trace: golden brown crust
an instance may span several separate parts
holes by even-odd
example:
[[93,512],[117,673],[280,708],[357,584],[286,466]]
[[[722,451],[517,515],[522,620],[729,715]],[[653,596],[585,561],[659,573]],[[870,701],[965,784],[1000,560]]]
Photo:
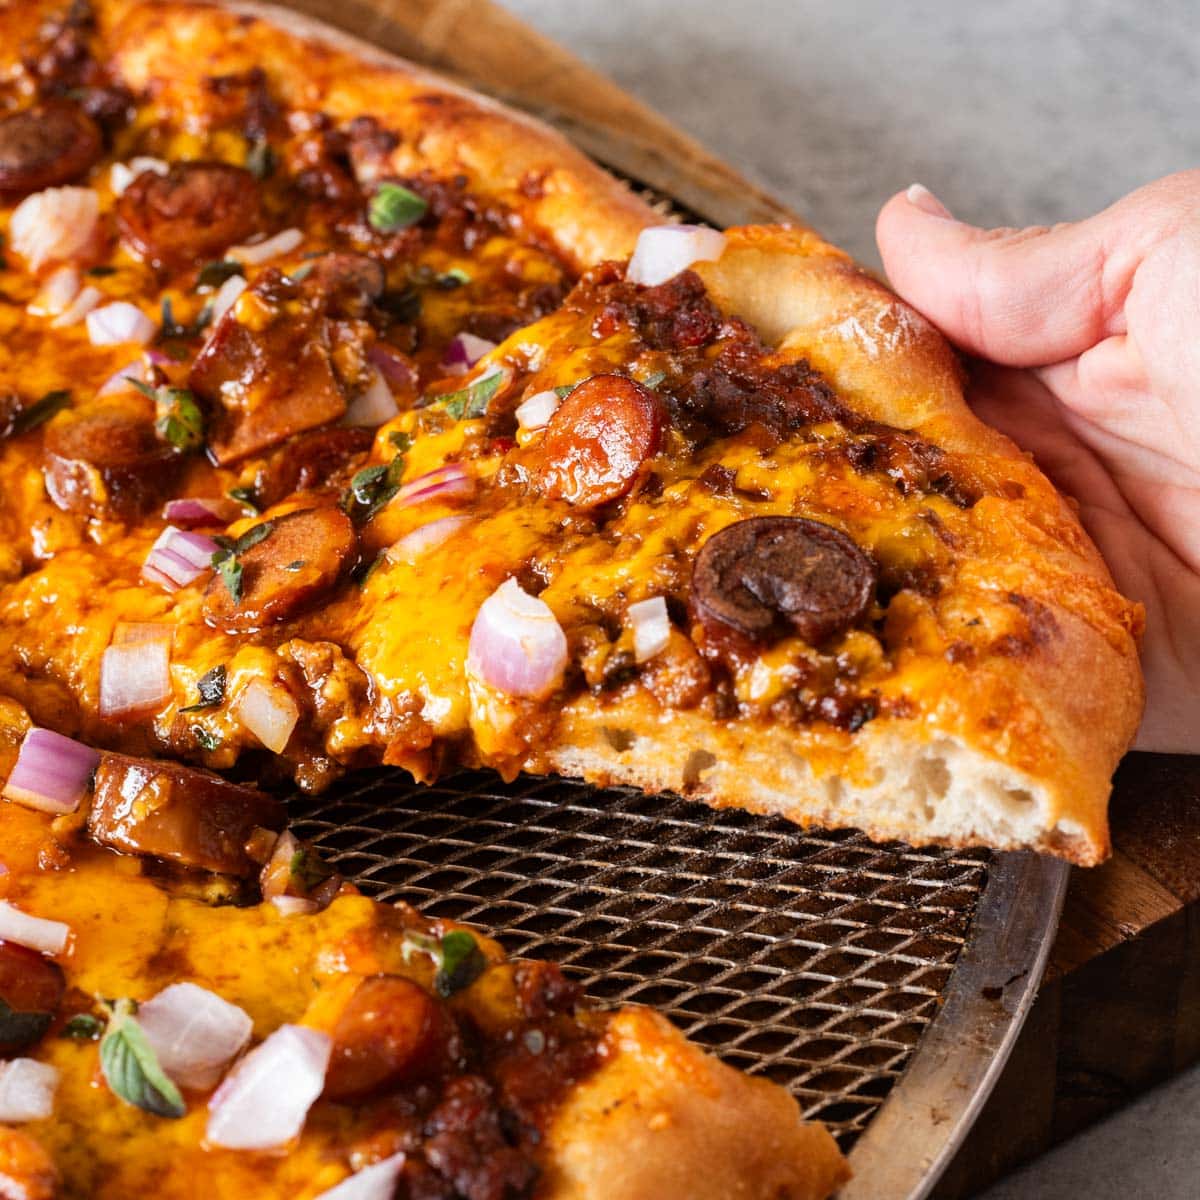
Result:
[[644,1009],[624,1009],[612,1019],[609,1036],[612,1053],[603,1067],[572,1093],[548,1133],[551,1164],[543,1185],[546,1200],[659,1200],[669,1196],[694,1200],[821,1200],[851,1175],[829,1132],[819,1124],[801,1122],[796,1102],[780,1088],[742,1074],[695,1049],[662,1017]]
[[204,78],[260,67],[267,71],[280,100],[289,108],[319,110],[340,122],[368,113],[403,136],[391,159],[394,170],[403,176],[428,170],[441,178],[464,174],[473,193],[493,197],[518,213],[576,269],[630,253],[639,230],[656,221],[656,214],[625,186],[594,165],[561,136],[540,123],[295,12],[274,5],[241,3],[221,6],[183,0],[162,3],[100,6],[103,13],[123,13],[113,33],[116,73],[134,88],[152,85],[157,103],[177,113],[200,110]]

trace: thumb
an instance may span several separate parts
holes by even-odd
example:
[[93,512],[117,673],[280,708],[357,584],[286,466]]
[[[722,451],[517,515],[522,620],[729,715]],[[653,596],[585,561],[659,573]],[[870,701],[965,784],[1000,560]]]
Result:
[[1187,210],[1194,208],[1197,173],[1190,172],[1149,185],[1088,220],[1046,228],[983,230],[954,219],[928,191],[918,184],[891,198],[877,221],[877,240],[887,274],[898,293],[968,352],[1011,366],[1041,366],[1074,357],[1109,335],[1124,332],[1123,306],[1137,267],[1152,246],[1176,228]]

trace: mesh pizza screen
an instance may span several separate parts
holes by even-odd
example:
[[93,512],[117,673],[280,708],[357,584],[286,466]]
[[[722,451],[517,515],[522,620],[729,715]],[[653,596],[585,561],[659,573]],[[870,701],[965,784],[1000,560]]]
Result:
[[324,857],[372,896],[409,901],[427,913],[473,923],[496,936],[510,953],[557,961],[601,1003],[648,1003],[671,1017],[687,1035],[739,1068],[770,1077],[793,1091],[808,1116],[826,1120],[847,1150],[904,1071],[920,1037],[936,1014],[985,882],[989,855],[873,844],[856,832],[803,832],[785,822],[731,810],[718,811],[672,796],[526,776],[508,785],[491,773],[462,774],[433,787],[414,785],[398,771],[356,775],[319,797],[294,799],[295,830],[321,847]]

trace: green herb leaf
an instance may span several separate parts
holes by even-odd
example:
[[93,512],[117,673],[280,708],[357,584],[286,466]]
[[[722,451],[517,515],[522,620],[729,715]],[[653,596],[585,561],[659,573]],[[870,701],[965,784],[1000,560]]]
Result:
[[160,436],[184,453],[200,449],[204,443],[204,421],[202,413],[192,393],[184,388],[162,387],[153,393],[161,414],[156,422],[155,428]]
[[182,713],[197,711],[218,706],[223,702],[226,688],[227,672],[225,664],[217,664],[197,680],[197,689],[200,696],[200,702],[179,709]]
[[222,743],[222,738],[217,734],[211,732],[199,724],[192,724],[191,731],[198,745],[206,751],[215,751]]
[[292,572],[298,572],[303,569],[306,564],[306,560],[302,559],[297,559],[289,563],[285,566],[285,570]]
[[244,276],[244,268],[242,264],[233,260],[216,260],[205,264],[200,271],[197,278],[197,288],[218,288],[229,279],[235,276]]
[[439,996],[446,998],[467,987],[483,973],[487,966],[487,961],[472,935],[464,930],[457,930],[444,935],[441,944],[441,965],[434,977],[434,987]]
[[504,377],[503,370],[497,369],[465,388],[445,395],[440,398],[447,412],[456,419],[476,419],[485,415],[492,397],[496,394]]
[[368,211],[368,222],[376,231],[388,233],[407,228],[418,222],[428,210],[428,204],[420,195],[398,184],[385,182],[379,186],[370,203]]
[[256,139],[249,144],[245,161],[246,169],[259,181],[269,178],[274,172],[276,167],[276,156],[270,144],[264,139]]
[[136,1009],[134,1002],[123,998],[115,1002],[107,1030],[100,1044],[99,1054],[102,1071],[112,1091],[129,1104],[159,1116],[176,1119],[185,1115],[186,1106],[178,1089],[163,1071],[154,1052],[134,1016]]
[[361,523],[370,520],[389,503],[399,489],[399,482],[403,474],[405,460],[403,453],[397,453],[389,464],[378,464],[361,469],[352,478],[349,486],[342,494],[340,501],[343,511],[353,519]]
[[113,275],[117,273],[117,268],[110,265],[97,265],[88,269],[86,273],[92,277],[105,277]]
[[242,595],[242,581],[243,569],[232,550],[223,548],[214,553],[212,560],[212,567],[224,584],[231,598],[235,604],[239,603]]
[[360,588],[365,586],[368,581],[387,560],[388,556],[386,548],[378,553],[370,562],[364,565],[360,564],[351,574],[351,578]]
[[400,454],[405,454],[411,448],[412,442],[412,438],[410,434],[402,431],[395,430],[388,433],[388,440],[392,447]]
[[560,401],[566,398],[579,384],[570,385],[557,386],[553,390]]
[[27,408],[22,409],[12,421],[11,432],[15,435],[25,433],[41,425],[70,404],[71,393],[67,390],[55,390],[47,393]]
[[234,554],[239,555],[262,542],[274,531],[275,521],[268,520],[253,526],[239,537],[233,545],[232,549]]
[[666,373],[661,371],[651,373],[643,379],[638,381],[644,386],[651,389],[656,388],[666,377]]
[[81,1013],[69,1018],[58,1035],[64,1038],[76,1040],[97,1040],[103,1031],[104,1026],[102,1021],[94,1015],[86,1013]]
[[469,274],[460,268],[452,268],[451,270],[434,278],[435,286],[443,290],[452,290],[467,285],[472,281]]
[[51,1024],[53,1014],[45,1011],[21,1011],[13,1008],[0,996],[0,1043],[7,1043],[18,1048],[30,1045],[42,1038]]
[[239,503],[251,508],[256,512],[260,511],[260,505],[256,491],[251,487],[235,487],[228,490],[227,495]]

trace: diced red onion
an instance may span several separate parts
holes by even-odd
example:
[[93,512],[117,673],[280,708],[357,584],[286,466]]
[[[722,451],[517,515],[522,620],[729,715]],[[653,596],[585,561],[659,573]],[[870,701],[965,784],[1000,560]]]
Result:
[[16,762],[3,789],[3,795],[11,800],[45,812],[61,814],[75,811],[86,793],[92,773],[99,761],[100,754],[90,747],[47,729],[33,728],[27,732],[22,742]]
[[309,1109],[321,1093],[332,1049],[332,1040],[327,1034],[303,1026],[284,1024],[236,1064],[210,1100],[206,1137],[210,1144],[236,1150],[265,1150],[284,1145],[301,1132]]
[[198,526],[226,525],[244,514],[241,506],[229,497],[191,497],[169,500],[161,513],[164,519],[181,528],[188,529]]
[[552,390],[547,390],[536,393],[525,400],[514,412],[520,428],[528,432],[544,428],[548,423],[561,402],[556,392]]
[[180,530],[174,526],[168,526],[155,541],[143,565],[142,576],[145,580],[159,584],[169,591],[174,591],[195,581],[211,570],[212,555],[219,549],[216,542],[202,534]]
[[321,906],[318,902],[310,898],[285,895],[278,895],[270,898],[270,902],[277,910],[281,916],[288,917],[300,915],[310,915],[320,910]]
[[448,345],[442,361],[446,366],[462,366],[468,368],[472,367],[483,357],[496,348],[498,344],[464,331],[455,336]]
[[30,269],[36,272],[47,263],[72,259],[88,247],[95,232],[99,216],[99,200],[96,192],[89,188],[63,187],[43,190],[29,195],[14,209],[9,222],[9,243],[14,251],[25,259]]
[[138,359],[115,372],[97,391],[97,396],[101,396],[134,389],[134,381],[149,386],[153,383],[153,379],[149,367],[143,359]]
[[299,840],[290,830],[285,830],[276,840],[269,857],[260,874],[260,888],[263,898],[270,900],[284,896],[293,879],[292,864],[295,857],[303,848]]
[[216,325],[236,301],[241,294],[248,286],[247,280],[241,275],[232,275],[221,284],[213,296],[212,302],[212,324]]
[[252,679],[242,690],[238,698],[237,711],[242,724],[268,749],[277,754],[282,753],[299,718],[299,710],[291,696],[280,687],[267,684],[258,679]]
[[77,324],[96,308],[103,298],[103,294],[96,287],[88,286],[82,289],[62,312],[51,321],[51,328],[66,328]]
[[697,262],[718,260],[724,251],[726,240],[725,235],[716,230],[699,225],[665,225],[645,229],[640,233],[626,273],[626,279],[631,283],[654,286],[664,283]]
[[627,614],[632,629],[636,662],[640,664],[660,653],[668,644],[671,632],[671,624],[664,597],[659,596],[635,603],[629,606]]
[[[0,1061],[0,1123],[19,1123],[49,1118],[54,1112],[54,1098],[59,1080],[59,1072],[53,1065],[28,1058],[18,1058],[6,1063]],[[28,1195],[18,1180],[16,1193],[5,1188],[4,1195]]]
[[136,1020],[156,1054],[163,1070],[180,1087],[201,1092],[215,1087],[228,1065],[249,1042],[253,1029],[253,1021],[242,1009],[209,990],[190,982],[171,984],[137,1009]]
[[89,312],[86,317],[88,336],[94,346],[105,346],[129,343],[146,344],[153,339],[157,331],[155,323],[135,305],[126,301],[116,301]]
[[454,463],[443,466],[416,478],[405,484],[398,490],[394,503],[401,507],[425,503],[435,499],[441,501],[473,495],[475,487],[475,480],[461,464]]
[[111,645],[103,652],[100,667],[99,711],[102,716],[116,716],[158,709],[171,695],[169,664],[171,647],[165,640],[125,642]]
[[400,352],[385,344],[376,342],[367,352],[368,360],[379,369],[388,383],[395,389],[404,390],[415,389],[418,381],[417,375],[410,361]]
[[235,261],[248,265],[257,265],[294,250],[302,243],[304,236],[301,230],[294,228],[289,228],[269,238],[255,243],[239,245],[229,248],[224,257],[228,261]]
[[0,940],[14,942],[49,956],[60,955],[66,947],[70,934],[70,927],[64,923],[33,916],[22,911],[6,901],[0,900]]
[[388,549],[387,556],[390,560],[397,561],[411,562],[445,542],[458,530],[471,523],[472,518],[464,515],[455,515],[438,519],[420,526],[400,538]]
[[568,648],[566,638],[552,611],[544,601],[525,592],[514,579],[509,579],[482,604],[472,627],[468,648],[467,669],[472,675],[507,695],[540,698],[555,690],[561,682],[568,658]]
[[120,196],[136,178],[144,172],[151,171],[159,175],[167,175],[170,165],[159,159],[148,156],[136,156],[127,163],[115,163],[111,166],[109,179],[110,188],[115,196]]
[[321,1193],[315,1200],[391,1200],[395,1192],[396,1182],[405,1164],[406,1156],[404,1152],[399,1152],[359,1171],[332,1188]]
[[398,411],[398,407],[386,380],[378,369],[371,369],[370,380],[365,390],[349,403],[343,421],[345,425],[377,427],[394,418]]
[[26,308],[29,313],[36,316],[56,316],[68,308],[81,290],[81,278],[78,269],[70,265],[57,268],[47,277],[35,298]]
[[174,637],[174,626],[163,622],[119,622],[114,625],[111,644],[118,644],[161,641],[171,645]]

